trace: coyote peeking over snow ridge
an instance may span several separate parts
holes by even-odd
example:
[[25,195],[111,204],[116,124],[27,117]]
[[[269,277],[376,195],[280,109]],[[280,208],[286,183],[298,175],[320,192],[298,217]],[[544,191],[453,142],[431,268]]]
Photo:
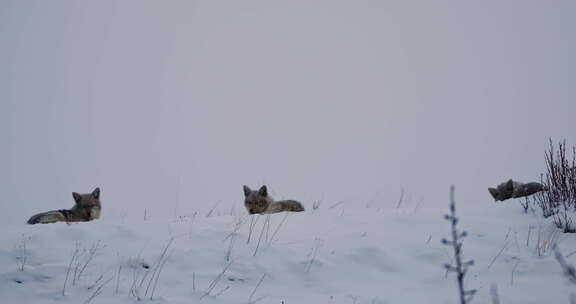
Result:
[[304,208],[300,202],[292,200],[274,201],[268,194],[266,186],[264,185],[258,190],[252,190],[247,186],[243,186],[245,197],[245,206],[250,214],[265,214],[276,213],[284,211],[299,212],[304,211]]
[[76,204],[70,209],[63,209],[50,211],[34,215],[28,220],[27,224],[34,224],[43,223],[41,224],[60,222],[58,221],[69,222],[75,222],[90,221],[99,218],[101,209],[100,198],[100,188],[96,188],[92,193],[84,194],[80,194],[73,192],[72,194]]

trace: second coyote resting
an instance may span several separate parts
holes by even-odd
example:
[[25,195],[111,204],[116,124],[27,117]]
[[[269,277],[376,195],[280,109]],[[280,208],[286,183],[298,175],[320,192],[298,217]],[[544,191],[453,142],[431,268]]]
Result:
[[252,190],[246,186],[243,187],[245,196],[245,206],[247,210],[250,214],[265,214],[276,213],[284,211],[299,212],[304,211],[304,208],[300,202],[292,200],[274,201],[268,194],[267,188],[264,184],[259,190]]
[[536,182],[524,183],[519,182],[509,179],[508,181],[500,184],[495,188],[487,188],[495,201],[503,201],[512,198],[516,198],[525,197],[533,194],[538,192],[546,190],[542,184]]
[[92,193],[80,194],[73,192],[72,194],[76,204],[70,209],[65,209],[55,210],[37,214],[33,216],[28,220],[27,224],[36,224],[40,223],[42,224],[60,222],[75,222],[90,221],[99,218],[101,209],[100,198],[100,189],[96,188]]

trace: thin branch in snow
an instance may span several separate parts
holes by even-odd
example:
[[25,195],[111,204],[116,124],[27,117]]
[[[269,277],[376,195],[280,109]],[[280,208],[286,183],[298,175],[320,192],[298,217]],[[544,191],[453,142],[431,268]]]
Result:
[[447,271],[456,273],[457,275],[458,288],[461,304],[468,304],[477,291],[475,289],[469,290],[465,290],[464,285],[464,279],[469,267],[474,264],[474,260],[466,261],[462,261],[462,250],[463,240],[467,235],[466,231],[459,232],[457,228],[458,219],[456,215],[454,193],[455,188],[453,184],[450,188],[450,208],[451,214],[445,215],[445,219],[451,223],[452,240],[442,239],[442,244],[453,247],[454,253],[455,265],[449,264],[444,264]]

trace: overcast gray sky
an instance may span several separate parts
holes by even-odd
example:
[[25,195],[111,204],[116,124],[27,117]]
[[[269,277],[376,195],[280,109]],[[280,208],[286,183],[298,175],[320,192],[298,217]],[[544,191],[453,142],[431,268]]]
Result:
[[73,206],[71,191],[87,192],[101,185],[104,217],[147,212],[157,217],[208,209],[219,201],[221,208],[242,207],[244,183],[255,188],[266,182],[275,197],[300,199],[309,207],[315,199],[328,204],[342,200],[351,204],[372,201],[383,206],[394,206],[403,187],[414,199],[430,205],[447,204],[449,184],[455,183],[460,204],[491,204],[487,187],[511,177],[526,181],[539,178],[548,137],[576,144],[574,117],[576,112],[576,22],[574,1],[120,1],[0,1],[0,219],[23,223],[34,212]]

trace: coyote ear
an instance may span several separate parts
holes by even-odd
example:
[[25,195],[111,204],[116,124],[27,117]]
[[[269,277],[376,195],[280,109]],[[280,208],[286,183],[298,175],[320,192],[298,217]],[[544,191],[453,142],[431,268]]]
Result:
[[499,196],[499,191],[497,189],[493,188],[488,188],[489,193],[490,193],[495,200],[496,201],[498,200]]
[[251,194],[251,190],[248,186],[244,185],[243,187],[244,193],[246,197],[249,196],[250,192]]
[[264,185],[258,190],[260,191],[258,191],[260,195],[265,196],[267,196],[268,195],[267,190],[267,189],[266,185]]
[[98,186],[92,193],[93,196],[97,199],[99,199],[100,193],[100,189]]
[[79,203],[81,199],[81,195],[75,192],[72,193],[74,199],[76,203]]

